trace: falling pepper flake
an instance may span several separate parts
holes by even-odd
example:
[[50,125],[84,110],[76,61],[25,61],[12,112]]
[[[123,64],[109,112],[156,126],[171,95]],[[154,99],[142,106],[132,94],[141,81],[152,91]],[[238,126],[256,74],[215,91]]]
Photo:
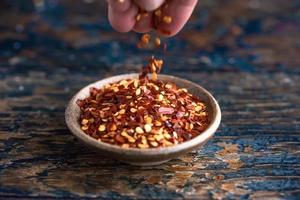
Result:
[[138,48],[142,48],[146,47],[149,43],[151,38],[150,34],[143,34],[138,43],[137,42],[137,46]]
[[158,48],[161,44],[161,42],[160,38],[156,38],[155,40],[155,44]]
[[163,63],[163,61],[158,59],[156,59],[152,56],[149,60],[149,64],[145,67],[144,66],[143,71],[141,75],[140,74],[140,78],[142,78],[146,76],[147,74],[151,72],[151,76],[153,81],[156,81],[157,79],[157,72],[158,74],[161,70]]
[[142,42],[146,44],[148,44],[150,40],[150,35],[148,34],[143,34],[142,38],[141,39]]

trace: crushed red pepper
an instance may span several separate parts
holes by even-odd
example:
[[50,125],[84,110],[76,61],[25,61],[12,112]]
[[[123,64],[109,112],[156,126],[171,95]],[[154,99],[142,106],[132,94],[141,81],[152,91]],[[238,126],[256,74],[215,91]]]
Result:
[[[174,83],[166,82],[157,79],[157,75],[160,71],[162,66],[162,61],[151,57],[148,65],[144,67],[138,79],[129,79],[105,85],[103,88],[90,88],[90,96],[84,99],[77,100],[77,103],[81,110],[79,121],[82,130],[88,135],[100,141],[126,148],[151,148],[172,146],[189,140],[202,133],[207,127],[209,123],[207,108],[203,102],[197,97],[191,94],[184,88],[178,88]],[[147,74],[152,72],[152,79],[148,78]]]
[[[169,24],[172,22],[172,17],[167,15],[163,15],[162,10],[166,9],[168,7],[168,3],[166,1],[161,7],[154,11],[153,18],[153,22],[154,30],[155,28],[159,32],[165,35],[171,35],[171,31],[163,29],[159,30],[158,30],[158,25],[162,23]],[[140,48],[146,48],[150,43],[151,36],[148,34],[143,34],[137,44],[137,47]],[[136,22],[139,22],[142,18],[143,17],[148,16],[148,12],[139,8],[139,11],[137,15],[136,16]],[[157,36],[154,40],[154,44],[158,49],[161,45],[161,39],[158,37]],[[165,52],[166,48],[166,43],[164,43],[163,45],[163,49]]]

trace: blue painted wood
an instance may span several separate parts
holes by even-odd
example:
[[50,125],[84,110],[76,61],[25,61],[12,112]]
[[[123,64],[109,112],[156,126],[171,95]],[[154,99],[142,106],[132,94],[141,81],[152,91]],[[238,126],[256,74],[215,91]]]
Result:
[[[105,16],[105,4],[100,1],[66,1],[58,2],[48,0],[46,4],[22,3],[18,1],[8,1],[2,2],[0,18],[0,192],[0,198],[89,198],[96,197],[122,199],[156,198],[161,199],[189,198],[206,199],[263,199],[267,198],[300,199],[300,193],[300,116],[300,59],[299,37],[300,33],[300,2],[291,0],[253,1],[241,1],[237,0],[223,1],[202,0],[191,20],[180,34],[167,40],[168,46],[167,53],[156,49],[140,50],[135,47],[139,34],[134,33],[122,34],[114,32],[109,25]],[[64,123],[64,111],[66,103],[75,92],[89,83],[112,75],[139,71],[141,65],[152,54],[162,57],[165,61],[163,72],[192,80],[210,90],[218,100],[222,109],[223,118],[220,128],[213,139],[208,142],[204,148],[162,165],[151,167],[134,167],[96,155],[84,147],[71,136]]]

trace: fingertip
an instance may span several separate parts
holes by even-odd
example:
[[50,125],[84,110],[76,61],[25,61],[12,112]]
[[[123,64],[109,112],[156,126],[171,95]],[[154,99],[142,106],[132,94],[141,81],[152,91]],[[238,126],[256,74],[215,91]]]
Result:
[[129,9],[132,3],[131,4],[131,0],[107,0],[108,3],[114,11],[123,12]]
[[152,12],[148,12],[146,16],[144,15],[141,16],[139,21],[137,21],[133,29],[135,31],[139,33],[144,33],[149,32],[151,31],[153,26],[152,23]]
[[[187,22],[191,15],[197,3],[197,0],[172,0],[168,5],[168,6],[163,7],[162,14],[160,22],[156,25],[156,29],[159,34],[165,37],[171,37],[177,34],[183,27]],[[166,23],[162,18],[166,16],[172,19],[170,23]]]
[[111,5],[108,6],[108,18],[110,23],[113,28],[119,32],[126,33],[124,32],[128,32],[132,30],[136,22],[135,17],[137,15],[138,11],[138,9],[136,5],[132,4],[130,8],[127,10],[123,12],[118,12],[113,9]]
[[137,5],[144,10],[149,11],[153,11],[160,7],[165,1],[166,0],[134,0]]

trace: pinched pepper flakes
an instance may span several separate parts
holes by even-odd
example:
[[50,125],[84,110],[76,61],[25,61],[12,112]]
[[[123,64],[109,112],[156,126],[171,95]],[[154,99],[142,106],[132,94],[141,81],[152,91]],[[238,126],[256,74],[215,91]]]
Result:
[[[168,7],[168,3],[166,1],[161,7],[154,11],[154,13],[152,16],[154,29],[157,29],[159,33],[169,36],[171,35],[171,31],[163,29],[160,29],[158,30],[158,25],[161,24],[168,24],[172,23],[172,17],[168,15],[163,15],[163,14],[162,10],[167,8]],[[141,49],[144,48],[148,47],[151,43],[150,42],[151,36],[148,34],[143,34],[139,40],[137,44],[137,47]],[[148,16],[148,12],[145,11],[140,8],[139,7],[139,11],[137,15],[136,16],[136,22],[139,22],[142,18]],[[156,37],[154,41],[154,44],[158,49],[161,45],[161,39],[158,37]],[[166,43],[163,43],[163,49],[165,52],[167,44]]]
[[[90,136],[100,141],[126,148],[139,148],[143,149],[148,148],[166,147],[174,145],[190,140],[203,132],[207,127],[209,123],[207,108],[203,102],[183,88],[179,88],[174,84],[156,79],[157,75],[153,76],[161,70],[162,60],[157,60],[152,57],[147,65],[138,79],[129,79],[106,85],[102,88],[90,88],[90,97],[76,101],[81,110],[79,122],[83,131]],[[149,79],[147,75],[151,71],[152,77],[156,77],[155,79]]]
[[172,22],[172,18],[169,16],[164,16],[163,18],[163,22],[167,24],[170,24]]
[[149,16],[148,12],[140,8],[139,9],[138,14],[136,16],[136,20],[137,22],[141,20],[142,17],[148,17]]

